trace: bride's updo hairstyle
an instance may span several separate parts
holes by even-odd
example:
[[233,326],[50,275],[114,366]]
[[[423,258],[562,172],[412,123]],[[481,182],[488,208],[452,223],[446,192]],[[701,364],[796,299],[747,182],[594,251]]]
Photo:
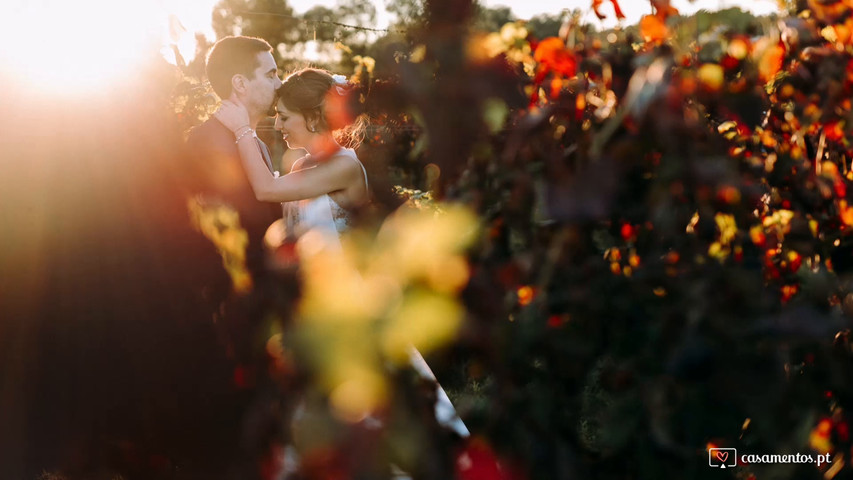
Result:
[[312,126],[319,132],[331,131],[338,142],[347,147],[356,148],[363,139],[367,121],[364,115],[354,115],[350,108],[350,98],[353,88],[343,75],[333,75],[325,70],[313,68],[304,68],[291,74],[286,78],[277,92],[278,98],[288,110],[302,114],[308,126]]

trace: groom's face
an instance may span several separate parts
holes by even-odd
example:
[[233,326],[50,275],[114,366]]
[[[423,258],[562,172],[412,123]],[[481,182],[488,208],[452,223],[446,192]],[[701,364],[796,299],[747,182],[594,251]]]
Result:
[[272,107],[275,96],[276,90],[281,86],[281,82],[277,74],[277,69],[275,61],[270,52],[259,52],[257,55],[257,63],[258,67],[254,70],[253,75],[248,82],[248,88],[244,102],[247,107],[254,111],[249,113],[264,114]]

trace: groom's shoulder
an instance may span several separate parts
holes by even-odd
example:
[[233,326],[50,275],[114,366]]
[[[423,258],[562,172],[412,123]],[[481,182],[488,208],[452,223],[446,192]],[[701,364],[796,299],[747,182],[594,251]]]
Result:
[[187,138],[187,145],[194,149],[213,150],[227,152],[236,152],[233,133],[215,118],[211,118],[203,123],[193,128],[190,132]]

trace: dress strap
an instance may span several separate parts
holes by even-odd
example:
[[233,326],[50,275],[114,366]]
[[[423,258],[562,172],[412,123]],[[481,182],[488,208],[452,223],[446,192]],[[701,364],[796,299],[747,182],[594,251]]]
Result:
[[364,166],[357,157],[353,157],[359,165],[361,168],[364,175],[365,183],[365,187],[368,192],[369,190],[368,178],[367,174],[366,169]]

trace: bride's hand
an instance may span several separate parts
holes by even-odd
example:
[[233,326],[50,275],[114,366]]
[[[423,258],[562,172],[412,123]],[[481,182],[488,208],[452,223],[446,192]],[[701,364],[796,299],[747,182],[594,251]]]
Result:
[[223,100],[220,106],[214,114],[217,119],[230,130],[235,133],[242,128],[250,126],[248,113],[245,107],[241,104],[227,100]]

